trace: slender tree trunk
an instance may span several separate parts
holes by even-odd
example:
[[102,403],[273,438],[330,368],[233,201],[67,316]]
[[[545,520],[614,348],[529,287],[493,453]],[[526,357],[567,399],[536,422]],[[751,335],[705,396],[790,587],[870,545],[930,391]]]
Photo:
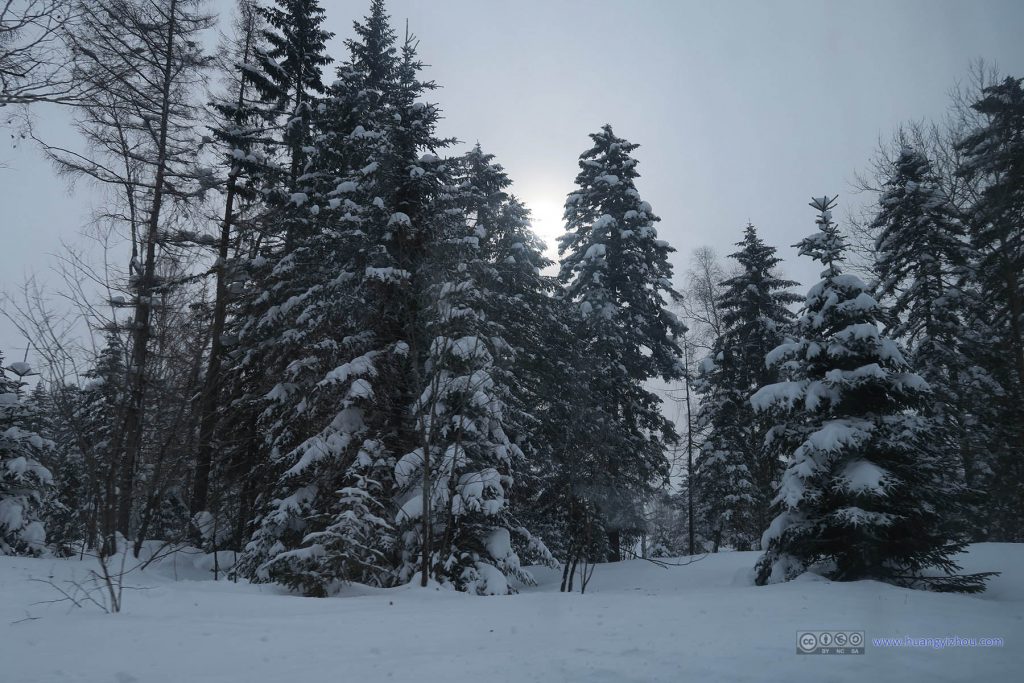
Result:
[[430,521],[430,488],[432,484],[430,472],[430,451],[429,440],[424,427],[422,444],[423,454],[422,487],[422,506],[421,510],[422,520],[422,536],[421,543],[422,547],[421,568],[421,578],[420,583],[421,587],[427,587],[430,570],[431,540],[432,532]]
[[575,539],[570,542],[568,553],[563,569],[562,578],[560,586],[560,592],[572,592],[573,577],[581,549]]
[[560,592],[566,592],[573,563],[573,558],[577,553],[574,527],[575,523],[575,506],[572,498],[570,497],[568,505],[567,517],[569,529],[570,539],[563,569],[562,578],[560,586]]
[[98,512],[100,508],[100,501],[98,496],[93,495],[92,505],[86,520],[85,531],[85,547],[91,549],[96,548],[97,542],[98,516]]
[[689,371],[688,346],[684,340],[684,362],[687,374],[685,378],[685,398],[687,429],[687,509],[688,555],[693,556],[695,552],[694,525],[694,448]]
[[111,462],[111,467],[105,479],[105,487],[101,517],[101,527],[102,539],[100,545],[100,555],[109,556],[117,551],[115,539],[117,519],[117,482],[116,470]]
[[243,480],[239,493],[239,511],[235,526],[234,537],[234,547],[240,549],[244,548],[248,521],[251,515],[252,505],[252,492],[253,488],[252,477],[247,475]]
[[156,250],[163,198],[166,169],[171,90],[174,74],[175,35],[177,30],[177,0],[170,0],[161,88],[161,110],[158,135],[156,169],[145,247],[145,259],[139,284],[132,330],[132,346],[128,403],[125,416],[121,471],[119,485],[120,498],[117,517],[117,530],[127,538],[130,534],[130,529],[136,462],[141,447],[144,418],[146,378],[151,330],[152,299],[156,272]]
[[[439,555],[443,560],[449,556],[454,539],[455,522],[454,509],[453,503],[456,495],[457,479],[455,472],[455,463],[453,457],[452,470],[448,478],[447,505],[444,534]],[[456,449],[462,449],[462,432],[460,428],[456,441]]]
[[214,434],[217,418],[216,400],[219,387],[223,353],[222,339],[226,320],[229,289],[227,263],[230,245],[233,208],[237,189],[238,169],[236,165],[229,178],[217,258],[215,299],[211,329],[210,351],[198,408],[200,418],[193,490],[190,507],[192,517],[207,509],[212,465],[215,448]]
[[[289,149],[290,156],[288,186],[291,193],[298,192],[298,180],[302,173],[305,162],[305,156],[303,150],[305,135],[305,122],[302,123],[301,136],[292,140]],[[295,106],[290,120],[286,122],[286,130],[291,131],[296,119],[303,114],[306,105],[305,92],[302,72],[296,76],[295,89]],[[295,223],[289,222],[286,230],[285,241],[285,253],[290,253],[296,245]],[[299,65],[303,64],[304,53],[300,52],[298,61]]]
[[[419,446],[422,452],[421,501],[421,536],[420,581],[421,587],[426,587],[429,581],[432,531],[430,520],[431,509],[430,502],[430,491],[433,484],[430,469],[431,465],[430,456],[430,438],[429,429],[425,420],[421,418],[418,428],[419,432]],[[409,356],[413,364],[413,385],[418,391],[416,395],[421,397],[423,389],[423,381],[419,368],[420,359],[414,334],[409,337],[412,341]],[[414,312],[412,319],[417,317]]]
[[622,560],[621,547],[621,533],[619,529],[614,529],[607,532],[610,551],[610,561],[614,562],[618,562]]
[[573,592],[575,575],[576,570],[582,551],[578,550],[573,556],[571,566],[568,577],[568,585],[566,591],[570,593]]
[[[207,509],[212,465],[215,449],[213,435],[216,424],[216,400],[219,387],[223,352],[222,338],[226,321],[229,292],[227,265],[231,240],[231,230],[234,223],[234,206],[238,188],[238,178],[241,172],[240,164],[236,162],[232,166],[227,182],[225,204],[217,256],[215,295],[211,333],[210,351],[198,409],[199,417],[198,444],[190,511],[192,517]],[[245,103],[247,84],[244,73],[240,79],[236,101],[236,111],[241,112]],[[245,35],[242,52],[243,60],[248,62],[252,39],[252,31],[250,23]],[[238,113],[234,124],[239,125],[243,124]]]

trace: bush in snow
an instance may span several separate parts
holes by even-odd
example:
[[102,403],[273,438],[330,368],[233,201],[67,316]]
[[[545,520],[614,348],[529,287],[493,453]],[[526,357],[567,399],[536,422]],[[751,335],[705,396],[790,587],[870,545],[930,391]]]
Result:
[[46,538],[45,528],[41,520],[44,495],[52,480],[51,474],[40,462],[41,456],[53,445],[30,428],[31,416],[21,391],[24,384],[21,379],[30,369],[23,363],[13,363],[8,370],[18,379],[8,375],[2,364],[3,358],[0,354],[0,554],[38,554],[43,550]]

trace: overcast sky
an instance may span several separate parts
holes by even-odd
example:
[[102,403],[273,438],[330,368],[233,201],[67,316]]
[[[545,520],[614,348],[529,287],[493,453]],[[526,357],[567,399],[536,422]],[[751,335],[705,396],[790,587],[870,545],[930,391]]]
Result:
[[[677,281],[681,281],[691,250],[706,244],[727,255],[750,219],[766,240],[780,248],[786,275],[810,284],[818,270],[788,246],[814,229],[810,196],[840,193],[841,208],[867,199],[850,193],[854,171],[864,168],[878,141],[905,120],[942,116],[952,84],[966,76],[970,60],[980,57],[997,64],[1004,74],[1024,76],[1024,2],[909,0],[802,2],[684,2],[673,0],[391,0],[389,7],[396,27],[408,19],[431,77],[443,87],[433,95],[446,114],[440,131],[496,154],[515,182],[514,191],[533,209],[538,230],[550,245],[560,229],[561,205],[575,178],[577,158],[590,144],[587,134],[610,122],[618,135],[639,144],[640,193],[661,217],[660,234],[675,245]],[[71,192],[33,148],[4,146],[0,151],[0,288],[10,292],[31,272],[45,277],[61,240],[74,243],[97,195],[84,183]],[[353,17],[364,14],[370,2],[325,0],[334,56],[341,61]],[[41,109],[36,112],[40,132],[60,141],[72,141],[64,113]],[[0,319],[0,345],[10,361],[20,357],[25,345],[7,322]],[[231,9],[232,0],[215,0],[210,9]]]

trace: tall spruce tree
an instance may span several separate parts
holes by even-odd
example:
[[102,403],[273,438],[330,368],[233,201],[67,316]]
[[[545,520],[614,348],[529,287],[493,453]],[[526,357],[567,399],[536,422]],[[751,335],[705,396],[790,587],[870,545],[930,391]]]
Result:
[[395,465],[402,562],[398,570],[401,579],[418,569],[422,586],[429,578],[477,593],[505,593],[513,590],[507,579],[530,582],[512,545],[517,529],[510,516],[509,496],[516,467],[524,455],[505,431],[505,405],[498,360],[508,347],[496,322],[488,317],[491,265],[481,245],[487,236],[489,211],[473,198],[494,191],[478,176],[459,182],[457,161],[442,161],[432,153],[450,142],[433,137],[439,111],[417,97],[435,86],[417,79],[421,66],[415,54],[415,44],[409,37],[403,46],[395,102],[403,121],[396,126],[392,151],[383,157],[382,167],[402,169],[389,186],[384,205],[391,205],[384,240],[398,269],[397,292],[406,300],[400,308],[403,343],[407,344],[413,439]]
[[565,560],[564,571],[568,571],[586,548],[590,559],[603,556],[605,544],[585,545],[584,536],[600,540],[596,524],[581,524],[582,515],[571,515],[572,501],[587,484],[579,447],[588,441],[584,429],[586,411],[580,397],[586,396],[590,378],[579,340],[579,327],[565,300],[554,296],[558,288],[557,280],[540,272],[551,263],[543,254],[544,245],[531,229],[528,209],[507,191],[511,183],[503,168],[477,145],[464,156],[460,179],[469,219],[479,231],[481,268],[476,275],[488,294],[480,299],[481,309],[500,336],[491,373],[503,404],[503,429],[522,455],[513,460],[514,493],[511,500],[512,542],[518,556],[536,565],[553,562],[552,550]]
[[898,345],[880,331],[887,316],[859,277],[842,272],[845,241],[831,217],[836,198],[821,197],[810,204],[819,211],[817,232],[798,243],[799,251],[823,264],[822,280],[809,290],[793,340],[782,343],[766,359],[788,376],[788,380],[763,387],[750,399],[756,411],[772,410],[786,422],[773,434],[792,450],[776,501],[780,512],[762,537],[767,550],[757,564],[757,584],[786,581],[811,569],[835,580],[875,579],[905,586],[971,592],[983,591],[986,574],[957,576],[954,556],[966,543],[952,535],[945,519],[960,497],[959,485],[945,477],[950,457],[923,447],[932,421],[919,411],[929,398],[928,384],[910,369]]
[[[393,551],[394,538],[385,519],[390,511],[381,509],[391,490],[390,464],[382,445],[368,441],[361,451],[359,434],[367,429],[360,404],[371,397],[349,392],[353,383],[378,370],[371,366],[378,344],[366,319],[377,314],[378,304],[367,297],[384,270],[374,270],[381,248],[373,242],[381,236],[373,215],[383,204],[370,189],[395,121],[390,96],[396,85],[397,64],[395,37],[381,3],[375,3],[363,24],[356,23],[356,35],[380,51],[372,62],[390,64],[373,72],[356,66],[353,59],[342,65],[316,116],[316,139],[310,149],[309,171],[304,178],[306,192],[291,194],[285,206],[289,222],[304,225],[293,241],[260,264],[262,279],[251,292],[239,334],[247,351],[240,361],[254,386],[260,438],[266,451],[252,477],[259,494],[257,524],[240,563],[240,572],[261,580],[275,579],[311,594],[325,594],[341,579],[383,584],[391,582],[389,562],[382,558]],[[305,536],[328,529],[331,510],[342,511],[337,505],[359,507],[352,524],[369,523],[376,530],[333,529],[333,537],[350,536],[346,552],[329,554],[330,538],[303,548]],[[347,43],[355,55],[360,39]],[[361,543],[352,542],[356,533],[364,537]],[[350,489],[340,499],[335,492]]]
[[[545,418],[541,413],[553,355],[545,330],[553,326],[556,281],[541,271],[552,262],[543,255],[544,244],[532,230],[528,208],[507,191],[512,183],[503,167],[477,144],[462,157],[457,179],[469,225],[473,227],[476,252],[468,268],[478,288],[477,311],[485,322],[493,360],[489,369],[494,395],[500,401],[502,430],[509,440],[508,469],[512,491],[506,518],[516,556],[532,564],[552,564],[554,560],[544,541],[534,534],[542,526],[531,505],[550,464],[550,444],[541,432]],[[513,567],[511,573],[527,583],[532,580]]]
[[741,267],[739,274],[724,281],[719,303],[722,316],[722,333],[715,339],[711,355],[702,362],[702,377],[698,386],[702,397],[700,421],[706,431],[695,479],[704,526],[712,531],[715,551],[723,542],[739,549],[755,548],[770,519],[770,506],[783,468],[776,452],[764,446],[772,425],[769,419],[753,411],[748,398],[755,390],[779,379],[777,369],[765,365],[764,357],[781,342],[795,318],[788,306],[801,298],[787,290],[798,283],[778,278],[774,273],[781,260],[759,237],[753,225],[748,225],[738,251],[730,255]]
[[1007,78],[1001,82],[984,88],[972,108],[985,119],[985,123],[967,135],[957,146],[964,157],[961,173],[980,190],[980,196],[970,209],[969,220],[971,244],[977,256],[972,266],[972,277],[978,289],[979,305],[973,308],[972,325],[987,332],[977,349],[987,370],[1001,385],[1002,391],[989,397],[998,412],[989,422],[997,428],[997,443],[992,445],[991,483],[988,487],[988,503],[992,525],[990,537],[998,540],[1019,541],[1024,539],[1024,369],[1024,78]]
[[612,420],[608,424],[590,424],[593,431],[603,430],[599,469],[605,477],[599,508],[608,529],[612,560],[621,559],[620,534],[641,529],[643,506],[652,493],[652,484],[667,475],[666,446],[677,438],[672,425],[661,412],[661,399],[644,385],[653,378],[672,380],[682,376],[681,351],[676,339],[686,328],[667,308],[667,299],[676,298],[668,256],[673,250],[667,242],[658,239],[655,224],[659,219],[636,190],[637,162],[630,154],[639,146],[616,136],[609,124],[590,136],[595,144],[581,155],[575,189],[565,203],[566,233],[559,239],[560,275],[567,299],[576,303],[583,320],[590,362],[601,367],[591,388]]
[[277,109],[285,118],[281,145],[287,149],[284,186],[292,192],[297,192],[299,180],[304,171],[312,121],[318,98],[326,89],[322,79],[322,69],[333,61],[326,53],[326,42],[334,35],[322,28],[325,13],[318,0],[273,0],[273,4],[257,8],[267,27],[263,32],[263,38],[269,48],[258,52],[257,68],[246,69],[265,100],[275,103]]
[[[926,437],[932,450],[959,454],[961,478],[969,488],[986,489],[991,471],[986,442],[992,437],[979,412],[985,410],[985,396],[999,388],[965,350],[967,306],[974,301],[963,285],[974,255],[967,242],[966,229],[957,210],[944,195],[929,160],[921,152],[905,146],[894,163],[879,202],[879,211],[871,226],[878,236],[875,247],[879,297],[892,302],[890,312],[896,321],[892,333],[906,342],[910,349],[910,363],[929,384],[932,395],[922,411],[934,420]],[[972,527],[983,526],[984,510],[975,508],[970,517]],[[982,527],[974,529],[975,536],[985,531]]]
[[491,208],[474,205],[476,179],[461,178],[462,161],[436,156],[450,142],[435,135],[440,109],[421,98],[436,86],[422,79],[415,39],[409,36],[398,50],[382,3],[377,1],[349,44],[351,56],[321,109],[302,199],[293,202],[311,226],[275,272],[283,287],[294,293],[281,305],[272,306],[254,327],[280,331],[278,349],[302,348],[301,362],[291,362],[269,396],[261,421],[271,445],[269,486],[257,530],[247,548],[242,569],[258,580],[274,580],[315,595],[328,594],[343,580],[385,585],[420,577],[478,593],[508,593],[510,577],[529,582],[513,546],[529,545],[530,537],[512,523],[508,496],[522,452],[505,431],[505,395],[498,364],[508,346],[490,315],[492,255],[484,248]]

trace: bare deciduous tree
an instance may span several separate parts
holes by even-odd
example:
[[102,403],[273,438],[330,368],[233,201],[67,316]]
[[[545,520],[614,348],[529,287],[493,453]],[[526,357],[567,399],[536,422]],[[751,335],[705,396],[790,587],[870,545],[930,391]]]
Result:
[[[950,89],[950,103],[944,116],[936,120],[923,119],[901,123],[888,138],[880,137],[875,152],[864,170],[855,173],[852,183],[855,193],[877,196],[882,192],[902,149],[907,146],[921,151],[929,160],[943,191],[950,202],[961,210],[967,210],[979,197],[978,180],[962,172],[965,152],[956,145],[971,131],[984,123],[984,116],[971,107],[984,88],[998,82],[1000,77],[997,67],[980,59],[971,63],[966,78]],[[854,270],[871,275],[875,258],[875,242],[878,236],[870,226],[879,208],[874,200],[861,204],[860,210],[847,215],[846,227],[852,259],[851,264]]]
[[21,105],[43,102],[74,104],[89,93],[92,85],[75,78],[75,54],[69,49],[68,38],[77,17],[75,0],[0,0],[0,106]]
[[690,329],[690,337],[697,352],[710,350],[714,340],[721,332],[721,317],[718,302],[723,289],[721,283],[730,276],[714,249],[707,246],[695,248],[691,256],[690,266],[686,274],[686,285],[680,293],[681,297],[679,304],[682,315]]
[[84,0],[75,4],[77,22],[68,40],[75,55],[74,78],[87,85],[88,96],[82,100],[76,124],[88,147],[84,153],[49,146],[45,149],[63,173],[86,177],[111,190],[110,221],[126,226],[132,250],[127,281],[133,313],[125,331],[128,350],[126,398],[120,427],[115,431],[113,449],[119,459],[117,531],[130,538],[137,460],[142,449],[152,348],[156,340],[154,319],[168,314],[161,306],[176,302],[168,294],[186,279],[172,240],[174,222],[187,219],[192,204],[210,187],[197,169],[199,107],[195,104],[210,59],[202,53],[201,35],[214,21],[198,11],[199,0]]

